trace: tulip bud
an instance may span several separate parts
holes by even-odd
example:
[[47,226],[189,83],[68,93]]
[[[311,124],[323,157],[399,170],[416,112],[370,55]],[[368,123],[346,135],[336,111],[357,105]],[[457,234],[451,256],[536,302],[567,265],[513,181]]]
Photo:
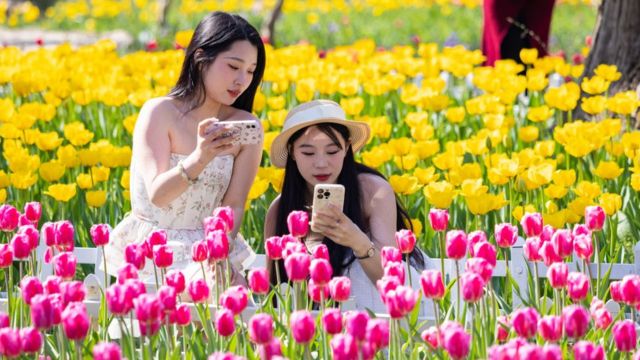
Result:
[[357,341],[361,342],[365,339],[367,331],[367,326],[369,319],[368,313],[361,311],[350,311],[345,314],[345,329],[348,334],[354,337]]
[[281,238],[277,236],[273,236],[265,239],[265,252],[268,258],[274,260],[278,260],[282,258],[282,251]]
[[479,242],[474,245],[474,249],[471,255],[474,257],[479,257],[485,259],[491,266],[495,267],[497,262],[497,251],[495,247],[490,243],[486,241],[483,242]]
[[637,338],[637,334],[635,325],[632,320],[627,319],[616,322],[613,327],[612,332],[615,344],[617,349],[622,352],[630,352],[636,350]]
[[26,276],[20,281],[21,293],[23,299],[26,304],[30,305],[32,298],[37,295],[44,293],[44,288],[40,281],[37,277],[30,276]]
[[590,317],[588,311],[584,307],[577,305],[570,305],[565,307],[562,312],[563,322],[566,334],[569,338],[578,339],[585,335],[589,328]]
[[573,237],[570,230],[566,229],[560,229],[555,232],[552,237],[551,242],[553,245],[556,252],[560,258],[564,258],[571,255],[573,251]]
[[567,278],[567,292],[570,298],[575,302],[583,300],[587,295],[589,291],[590,283],[588,276],[582,273],[578,272],[571,272]]
[[270,286],[268,273],[266,268],[255,268],[250,271],[248,275],[248,279],[249,287],[254,294],[265,295],[269,292]]
[[285,269],[288,277],[290,281],[295,282],[301,282],[307,280],[309,273],[311,258],[307,253],[296,252],[286,257],[285,262]]
[[0,205],[0,230],[7,232],[12,231],[18,226],[19,218],[20,214],[16,208],[12,206],[7,204]]
[[589,262],[590,262],[594,250],[593,247],[592,240],[590,235],[576,235],[574,238],[574,249],[578,257]]
[[531,237],[538,236],[542,233],[543,227],[543,221],[542,217],[540,213],[527,213],[521,218],[520,222],[524,232],[527,237]]
[[159,268],[167,268],[173,264],[173,250],[167,245],[158,245],[153,248],[153,258],[155,265]]
[[250,320],[248,326],[249,333],[249,337],[253,343],[258,344],[266,344],[270,342],[273,336],[273,320],[271,316],[265,313],[258,313],[253,316]]
[[396,232],[395,237],[396,243],[400,251],[404,254],[411,253],[415,246],[416,242],[416,238],[411,230],[400,230]]
[[182,303],[177,305],[175,310],[170,313],[169,319],[170,323],[179,325],[180,326],[188,326],[191,322],[191,312],[188,305],[186,303]]
[[189,294],[191,298],[194,303],[203,303],[209,298],[210,290],[205,280],[203,279],[197,279],[189,283],[188,290]]
[[22,348],[22,343],[20,337],[20,331],[21,330],[7,327],[0,329],[0,350],[2,350],[0,353],[8,358],[12,358],[17,357],[21,354]]
[[38,223],[41,217],[42,210],[41,205],[39,202],[27,202],[24,207],[24,214],[27,219],[34,225],[37,226]]
[[53,263],[54,271],[55,275],[60,276],[62,279],[67,280],[73,279],[75,277],[77,262],[77,258],[73,253],[67,252],[63,252],[53,257]]
[[214,231],[210,232],[206,235],[206,242],[208,247],[209,259],[215,261],[220,261],[228,258],[229,252],[229,241],[228,237],[226,233],[219,230]]
[[561,339],[563,330],[562,323],[562,317],[558,316],[548,315],[539,320],[538,325],[538,331],[540,335],[545,341],[552,342],[557,342]]
[[56,244],[60,251],[73,251],[75,243],[74,241],[75,231],[73,224],[67,220],[62,220],[64,221],[59,221],[54,224],[54,230],[55,234]]
[[351,283],[350,279],[348,277],[341,276],[335,277],[330,280],[329,285],[329,289],[331,297],[334,301],[339,302],[344,302],[348,300],[350,295]]
[[94,224],[90,230],[90,234],[93,242],[97,247],[106,245],[109,243],[110,233],[110,227],[106,224]]
[[475,273],[481,276],[481,277],[485,283],[489,281],[492,277],[494,267],[490,264],[484,259],[479,257],[475,257],[467,260],[465,264],[465,271]]
[[466,358],[469,352],[470,347],[471,337],[462,327],[452,327],[454,328],[443,329],[443,347],[449,354],[453,359],[461,359]]
[[319,285],[324,285],[328,283],[331,279],[333,274],[333,270],[331,264],[328,260],[324,259],[312,259],[310,265],[310,273],[311,279]]
[[8,244],[0,244],[0,268],[6,268],[12,265],[13,261],[13,252],[12,248],[13,247]]
[[382,267],[385,268],[388,263],[393,262],[398,262],[398,263],[402,262],[402,254],[399,249],[395,247],[386,246],[381,249],[380,255],[381,259]]
[[67,306],[62,313],[62,324],[65,335],[68,339],[78,341],[84,339],[88,332],[90,325],[90,320],[86,310],[85,305],[81,302],[74,302],[67,305]]
[[523,338],[528,339],[536,335],[539,318],[538,312],[533,308],[528,308],[518,309],[513,313],[512,318],[512,323],[514,330],[518,336]]
[[220,308],[222,309],[218,309],[215,315],[215,325],[218,332],[221,336],[227,337],[233,334],[235,330],[235,321],[233,312],[225,308]]
[[568,268],[567,264],[561,262],[557,262],[550,265],[547,270],[547,277],[551,287],[555,289],[561,289],[567,286]]
[[38,352],[41,350],[43,343],[43,337],[39,330],[35,328],[31,327],[27,327],[20,330],[20,335],[22,350],[24,353],[33,354]]
[[232,208],[228,206],[219,207],[214,210],[212,215],[223,220],[226,225],[225,233],[230,232],[234,227],[234,218],[235,220],[234,212]]
[[456,260],[465,257],[467,250],[467,239],[466,235],[464,231],[458,230],[449,230],[446,235],[446,253],[447,257]]
[[166,284],[175,288],[177,294],[181,294],[186,288],[186,284],[184,275],[181,271],[173,269],[166,273],[165,280]]
[[376,318],[368,320],[366,331],[366,342],[372,344],[375,350],[379,350],[384,348],[389,345],[389,340],[390,332],[389,325],[388,321],[383,319]]
[[287,218],[287,222],[289,233],[293,236],[299,238],[305,237],[307,235],[309,228],[309,217],[307,212],[303,211],[292,211]]
[[314,338],[315,332],[315,321],[313,317],[309,312],[303,310],[293,312],[290,317],[290,326],[293,338],[297,343],[304,344],[310,342]]
[[593,231],[597,231],[602,230],[606,216],[605,212],[601,206],[587,206],[585,209],[585,224],[589,230]]
[[497,245],[504,248],[513,246],[517,239],[518,235],[518,231],[517,227],[509,223],[502,223],[496,225],[494,234]]
[[140,270],[144,268],[146,260],[145,253],[142,246],[134,243],[131,243],[126,246],[124,251],[125,259],[127,263],[131,264]]
[[429,214],[429,220],[432,228],[436,231],[446,231],[449,221],[449,214],[447,209],[439,209],[431,208]]
[[93,347],[92,353],[94,360],[118,360],[122,359],[121,349],[118,344],[111,342],[100,342]]
[[248,293],[246,288],[240,285],[236,286],[233,286],[224,291],[219,300],[221,305],[226,308],[232,311],[236,315],[240,314],[246,307],[248,303]]
[[328,308],[323,312],[321,319],[322,326],[324,331],[330,335],[334,335],[342,332],[342,315],[339,308]]
[[29,237],[25,234],[16,233],[13,236],[10,243],[12,248],[13,256],[17,259],[24,259],[28,258],[32,250],[32,249]]
[[483,290],[485,283],[481,277],[477,274],[469,272],[464,272],[460,277],[460,283],[462,295],[464,301],[472,303],[477,302],[481,298],[483,294]]
[[331,339],[330,344],[332,352],[332,356],[334,360],[350,360],[358,358],[358,346],[356,341],[351,335],[347,334],[337,334]]
[[605,358],[604,348],[600,345],[596,345],[590,342],[582,340],[575,343],[573,347],[574,360],[604,360]]
[[327,246],[324,244],[320,244],[314,248],[312,257],[314,258],[312,259],[323,259],[330,260]]
[[440,271],[436,270],[424,270],[421,275],[421,284],[424,296],[428,298],[436,300],[440,300],[444,296],[445,288]]

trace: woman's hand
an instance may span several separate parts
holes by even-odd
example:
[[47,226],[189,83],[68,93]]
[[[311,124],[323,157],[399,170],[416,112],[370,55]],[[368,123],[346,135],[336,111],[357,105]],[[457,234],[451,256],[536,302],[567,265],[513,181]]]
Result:
[[232,128],[215,118],[209,118],[199,123],[198,127],[197,142],[196,148],[193,153],[197,162],[202,165],[206,165],[217,156],[228,150],[233,146],[232,142],[237,138],[239,134],[231,133]]
[[330,203],[326,208],[318,212],[311,218],[315,228],[322,235],[329,238],[338,244],[351,248],[359,255],[362,253],[362,249],[369,249],[371,242],[365,233],[355,224],[339,209]]

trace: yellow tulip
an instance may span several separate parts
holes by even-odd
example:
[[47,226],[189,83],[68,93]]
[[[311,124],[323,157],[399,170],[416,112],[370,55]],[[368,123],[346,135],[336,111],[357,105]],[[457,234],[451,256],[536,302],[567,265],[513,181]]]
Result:
[[405,118],[404,121],[411,128],[419,126],[424,124],[428,125],[430,123],[429,118],[429,113],[427,112],[409,112]]
[[394,154],[398,156],[402,156],[408,154],[411,150],[412,144],[413,144],[412,140],[406,137],[399,138],[395,138],[391,139],[388,143],[389,148]]
[[488,193],[467,197],[465,199],[469,210],[472,214],[477,215],[484,215],[491,211],[500,209],[505,206],[507,202],[505,198],[503,193],[496,195]]
[[360,97],[356,97],[348,99],[341,99],[340,102],[341,107],[342,107],[347,115],[353,116],[357,115],[361,113],[364,107],[364,100]]
[[85,197],[86,201],[89,206],[97,208],[102,206],[106,203],[107,197],[107,195],[106,191],[102,190],[94,190],[92,191],[88,191],[86,192]]
[[512,216],[513,216],[515,220],[519,222],[526,212],[527,213],[532,213],[537,212],[535,208],[532,204],[528,204],[524,206],[524,207],[519,205],[514,208],[512,212]]
[[411,128],[411,135],[415,140],[419,141],[423,141],[428,140],[432,138],[434,134],[434,128],[430,125],[426,123],[424,123],[417,126]]
[[34,185],[38,181],[38,176],[34,172],[28,171],[19,172],[11,173],[10,176],[11,185],[15,188],[25,190],[23,189],[28,189]]
[[128,170],[124,170],[120,180],[120,184],[123,189],[129,189],[130,187],[130,171]]
[[551,140],[544,140],[546,141],[542,141],[536,142],[536,143],[534,147],[534,151],[539,155],[546,158],[550,157],[554,154],[556,145],[555,141]]
[[616,65],[599,64],[594,71],[595,74],[609,82],[613,82],[619,80],[622,74],[616,70],[618,70]]
[[526,64],[533,64],[536,60],[538,57],[538,50],[535,48],[531,48],[529,49],[524,49],[520,50],[519,56],[523,63]]
[[543,213],[542,215],[544,224],[548,224],[557,229],[563,228],[567,222],[566,217],[566,213],[568,213],[564,210],[563,210],[551,213]]
[[518,129],[518,138],[522,141],[526,143],[533,142],[537,140],[539,135],[539,129],[535,126],[526,126]]
[[576,179],[576,172],[572,168],[568,170],[556,170],[553,175],[553,182],[557,185],[565,187],[571,186],[575,183]]
[[432,162],[438,169],[443,170],[449,170],[449,169],[461,166],[463,161],[463,157],[458,155],[452,151],[445,151],[433,157]]
[[6,189],[2,188],[1,190],[0,188],[0,203],[4,203],[6,201],[7,197],[7,193]]
[[440,175],[435,173],[435,169],[434,167],[422,168],[419,167],[414,170],[413,174],[418,180],[420,184],[425,185],[439,180]]
[[194,32],[194,30],[180,30],[182,31],[177,31],[174,38],[175,44],[179,45],[181,47],[186,49],[188,46],[190,42]]
[[55,200],[63,202],[67,202],[76,195],[76,184],[54,184],[49,186],[47,191],[44,191],[44,194],[48,195],[54,198]]
[[584,215],[586,207],[591,205],[595,205],[593,199],[583,197],[579,197],[568,203],[567,207],[570,212],[580,217],[580,218]]
[[281,110],[267,111],[267,117],[271,125],[276,128],[281,128],[283,125],[287,114],[287,110]]
[[568,190],[569,189],[563,186],[554,184],[550,184],[545,188],[544,193],[547,197],[554,199],[558,199],[562,198],[567,194]]
[[621,175],[625,171],[618,166],[616,162],[610,161],[600,161],[597,167],[594,171],[594,174],[601,178],[609,180],[614,179]]
[[437,208],[443,209],[447,209],[450,205],[453,199],[457,193],[453,185],[445,181],[441,181],[437,182],[433,182],[427,185],[423,188],[423,192],[427,199],[429,203],[433,206]]
[[598,95],[598,96],[587,97],[582,100],[581,108],[586,112],[593,115],[601,113],[605,109],[606,103],[606,98],[602,96]]
[[50,151],[55,149],[59,147],[62,143],[63,139],[59,137],[57,132],[53,131],[53,132],[40,133],[37,137],[35,142],[38,148],[43,151]]
[[488,173],[488,178],[490,183],[494,185],[503,185],[509,182],[509,177],[504,176],[500,170],[496,168],[489,168]]
[[608,193],[604,193],[600,196],[599,203],[605,211],[606,215],[612,216],[621,209],[622,205],[622,197],[618,194]]
[[286,104],[286,99],[282,96],[275,96],[267,98],[267,104],[270,110],[280,110],[284,108]]
[[248,196],[248,200],[251,200],[256,199],[261,196],[265,193],[269,186],[269,180],[267,179],[256,178],[253,183],[250,189]]
[[123,126],[127,132],[127,133],[131,135],[133,134],[138,115],[139,114],[133,114],[128,116],[123,119]]
[[410,195],[416,192],[421,188],[416,177],[406,174],[400,175],[394,175],[390,176],[389,181],[390,184],[394,190],[394,192],[405,195]]
[[445,113],[445,116],[448,121],[452,123],[457,124],[461,123],[465,118],[465,111],[464,107],[452,107],[448,109],[447,109]]
[[386,147],[377,146],[370,150],[361,152],[362,161],[366,165],[373,168],[378,168],[391,159],[393,155],[391,151]]
[[88,143],[93,139],[94,135],[91,131],[86,130],[84,124],[78,121],[64,124],[64,136],[69,142],[75,146],[82,146]]
[[460,194],[464,197],[472,197],[481,195],[487,193],[489,187],[482,184],[482,179],[477,179],[473,180],[469,179],[463,182],[460,188]]
[[589,199],[593,199],[599,196],[601,192],[601,188],[597,183],[585,181],[580,181],[573,190],[576,195],[583,198]]
[[100,154],[98,150],[89,148],[82,149],[78,149],[77,153],[81,166],[93,166],[97,165],[100,161]]
[[636,191],[640,191],[640,173],[638,174],[633,174],[631,177],[630,183],[632,188]]
[[15,110],[14,105],[12,100],[8,98],[0,98],[0,122],[6,122],[10,121],[13,117],[15,113]]
[[7,187],[11,184],[10,179],[6,172],[4,170],[0,170],[0,188],[4,188]]
[[401,156],[395,156],[393,160],[394,160],[395,165],[400,169],[405,171],[410,170],[411,170],[416,167],[418,160],[419,160],[416,154],[412,153],[409,153],[409,154]]
[[586,78],[582,80],[581,86],[582,90],[591,95],[596,95],[605,92],[609,88],[610,82],[605,80],[604,78],[596,75],[591,78]]
[[81,189],[89,189],[93,187],[95,185],[93,180],[90,174],[82,173],[83,174],[79,174],[76,178],[76,182]]
[[40,176],[47,182],[54,182],[59,180],[64,174],[66,169],[64,165],[59,161],[57,160],[53,160],[45,163],[42,163],[39,169]]
[[416,154],[419,159],[423,160],[432,156],[440,151],[440,145],[438,140],[429,140],[425,141],[419,141],[413,144],[411,148],[411,152]]

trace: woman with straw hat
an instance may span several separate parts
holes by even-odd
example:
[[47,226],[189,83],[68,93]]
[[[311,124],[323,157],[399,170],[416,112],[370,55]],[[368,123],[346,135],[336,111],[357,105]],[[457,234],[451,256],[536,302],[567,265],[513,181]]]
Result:
[[[273,201],[266,216],[264,233],[266,238],[287,233],[287,216],[291,211],[310,209],[312,202],[313,189],[316,184],[342,184],[345,188],[344,209],[331,207],[319,212],[311,219],[317,232],[312,232],[305,238],[305,244],[309,250],[321,243],[327,245],[334,276],[348,276],[351,281],[351,292],[358,308],[368,308],[374,311],[386,311],[374,283],[383,275],[379,250],[385,246],[395,246],[394,236],[396,231],[407,227],[410,223],[408,213],[399,205],[392,188],[382,174],[354,160],[354,154],[367,143],[370,131],[366,123],[347,120],[343,110],[336,102],[325,100],[315,100],[297,106],[288,113],[282,130],[271,145],[270,158],[273,165],[286,170],[281,195]],[[422,266],[424,261],[419,250],[415,250],[411,255],[412,264]],[[284,268],[279,273],[285,274]]]

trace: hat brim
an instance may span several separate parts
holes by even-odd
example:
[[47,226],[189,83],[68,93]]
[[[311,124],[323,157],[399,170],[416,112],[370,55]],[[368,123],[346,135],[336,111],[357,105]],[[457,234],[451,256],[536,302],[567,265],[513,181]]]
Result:
[[287,143],[292,135],[299,130],[304,128],[323,123],[333,123],[342,125],[348,128],[350,135],[350,143],[354,153],[360,150],[368,141],[370,133],[370,129],[367,123],[337,118],[321,118],[295,125],[282,131],[273,141],[270,148],[270,160],[273,165],[279,168],[284,168],[286,164],[288,155]]

